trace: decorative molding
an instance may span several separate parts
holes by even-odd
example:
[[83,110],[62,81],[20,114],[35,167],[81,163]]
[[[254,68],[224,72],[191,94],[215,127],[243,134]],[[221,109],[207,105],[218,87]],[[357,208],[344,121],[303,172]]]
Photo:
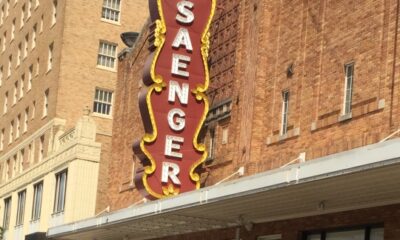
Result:
[[[95,138],[96,132],[96,125],[93,120],[88,116],[84,116],[77,122],[76,127],[64,133],[62,129],[55,135],[54,143],[55,147],[43,161],[36,164],[1,185],[0,186],[0,197],[8,194],[22,187],[38,180],[47,174],[58,169],[66,166],[73,161],[86,161],[98,164],[100,160],[101,147],[101,143],[97,143]],[[65,122],[58,119],[51,122],[43,127],[24,142],[25,144],[29,144],[32,140],[41,136],[46,131],[50,129],[58,123],[62,126],[64,126]],[[20,143],[18,150],[24,146]]]
[[0,162],[5,161],[10,158],[18,152],[19,150],[24,148],[33,141],[43,135],[43,134],[54,126],[60,125],[64,126],[66,122],[66,120],[57,118],[54,118],[54,119],[50,121],[41,128],[34,133],[32,134],[24,140],[19,144],[0,157]]
[[371,98],[361,102],[353,104],[351,113],[346,114],[342,114],[341,110],[335,110],[325,114],[319,116],[318,119],[311,124],[311,132],[316,131],[327,128],[336,124],[343,123],[347,121],[361,117],[365,115],[370,114],[376,113],[383,110],[386,106],[385,99],[379,99],[375,98]]
[[338,121],[338,122],[342,122],[352,119],[352,113],[350,112],[351,113],[347,113],[339,116]]
[[47,174],[69,164],[70,162],[75,161],[87,161],[95,163],[99,163],[100,159],[101,145],[100,143],[93,142],[92,144],[84,143],[77,141],[72,144],[70,144],[64,148],[62,148],[56,153],[48,157],[43,161],[39,163],[5,183],[0,186],[0,198],[4,196],[9,194],[17,189],[34,182],[41,178]]
[[298,126],[297,128],[290,129],[287,133],[283,135],[279,134],[273,135],[268,137],[267,140],[267,145],[270,145],[278,143],[286,140],[291,139],[300,135],[300,129]]
[[232,106],[232,99],[230,98],[212,106],[208,112],[208,114],[206,120],[206,125],[210,124],[212,122],[217,121],[221,121],[230,117],[231,116]]

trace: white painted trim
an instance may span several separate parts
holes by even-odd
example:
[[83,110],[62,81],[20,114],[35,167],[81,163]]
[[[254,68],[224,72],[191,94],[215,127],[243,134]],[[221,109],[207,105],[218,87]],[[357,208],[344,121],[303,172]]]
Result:
[[277,234],[273,235],[266,235],[257,237],[257,240],[280,240],[282,239],[282,235],[280,234]]

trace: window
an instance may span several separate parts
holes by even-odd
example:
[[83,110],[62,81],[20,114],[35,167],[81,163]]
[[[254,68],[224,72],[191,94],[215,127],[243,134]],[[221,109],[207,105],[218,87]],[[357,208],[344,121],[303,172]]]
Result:
[[27,91],[31,90],[32,86],[33,76],[33,65],[30,65],[28,72],[28,82]]
[[43,134],[40,138],[39,147],[39,154],[38,158],[39,157],[38,161],[41,162],[43,160],[44,156],[44,145],[45,137]]
[[36,76],[38,76],[40,72],[40,60],[41,59],[37,58],[36,65]]
[[24,122],[23,131],[24,133],[28,131],[28,127],[29,115],[29,108],[28,106],[25,110],[24,117]]
[[17,117],[16,122],[16,132],[15,136],[16,135],[15,137],[16,139],[19,138],[20,134],[20,125],[21,117],[20,113]]
[[23,172],[24,168],[25,151],[24,149],[23,149],[20,150],[19,161],[19,172]]
[[4,4],[1,8],[0,17],[0,25],[2,25],[4,21],[4,8],[5,10],[4,6]]
[[43,182],[41,182],[34,185],[34,193],[33,200],[32,215],[31,220],[34,221],[40,219],[41,211],[42,200],[43,190]]
[[14,123],[13,119],[10,124],[9,135],[9,144],[12,143],[13,139],[14,124]]
[[96,89],[95,92],[94,104],[93,108],[93,112],[105,115],[111,115],[112,107],[112,94],[114,94],[110,91],[98,89]]
[[208,132],[209,132],[209,136],[208,149],[209,154],[208,155],[208,159],[214,159],[215,155],[215,146],[216,142],[215,137],[216,133],[215,135],[215,128],[211,128]]
[[52,43],[49,45],[48,54],[48,64],[47,69],[49,72],[52,68],[53,60],[53,53],[54,43]]
[[40,34],[43,30],[43,25],[44,19],[44,15],[41,16],[40,27]]
[[6,7],[6,12],[5,16],[7,17],[9,14],[10,0],[7,0]]
[[345,115],[351,113],[352,109],[352,96],[353,90],[354,70],[354,63],[350,63],[345,65],[345,81],[344,98],[343,115]]
[[35,0],[35,8],[37,8],[40,4],[39,0]]
[[6,48],[7,33],[8,32],[4,32],[3,35],[2,50],[4,52]]
[[5,92],[4,102],[3,107],[3,114],[6,114],[8,109],[8,92]]
[[54,207],[53,212],[56,213],[63,212],[65,207],[66,188],[67,186],[67,170],[66,170],[56,174],[56,183],[55,196]]
[[0,69],[0,87],[2,85],[3,79],[3,66],[1,66]]
[[19,87],[20,85],[19,94],[19,99],[23,98],[24,94],[24,86],[25,78],[25,74],[22,74],[20,81]]
[[57,16],[57,8],[58,2],[57,0],[53,0],[52,20],[52,24],[53,26],[56,22]]
[[28,145],[28,157],[27,162],[30,163],[28,164],[33,163],[34,157],[34,148],[33,143],[32,143]]
[[6,182],[9,178],[10,174],[10,168],[11,170],[10,165],[10,159],[8,159],[6,163],[5,176],[5,177]]
[[120,4],[120,0],[105,0],[103,1],[102,14],[102,18],[108,20],[116,22],[119,22],[120,14],[120,8],[121,8]]
[[29,34],[26,34],[25,39],[24,45],[23,58],[25,59],[27,56],[28,52],[29,38]]
[[3,226],[4,230],[10,229],[9,228],[9,226],[11,214],[11,197],[9,197],[4,200],[4,209],[3,222]]
[[1,152],[4,148],[4,139],[5,129],[3,128],[0,133],[0,150]]
[[18,193],[18,200],[17,211],[16,222],[16,226],[18,226],[23,225],[24,219],[25,206],[26,194],[26,190],[25,190]]
[[27,10],[28,10],[27,16],[28,20],[31,16],[32,4],[32,0],[29,0],[28,2],[28,6]]
[[49,102],[49,89],[47,89],[44,94],[43,110],[43,115],[42,115],[43,117],[47,116],[48,112]]
[[111,69],[115,69],[116,53],[117,44],[109,43],[101,41],[99,47],[98,59],[97,64],[98,66],[102,66]]
[[282,94],[282,110],[281,135],[283,135],[287,134],[288,128],[288,119],[289,101],[289,91],[283,91]]
[[31,49],[34,49],[36,46],[36,36],[37,28],[37,24],[36,24],[33,26],[32,37]]
[[22,45],[20,42],[18,45],[17,58],[17,60],[16,67],[20,65],[21,59],[21,53]]
[[15,35],[15,31],[16,19],[14,18],[12,22],[11,33],[11,41],[14,39]]
[[18,158],[16,153],[13,157],[13,169],[12,174],[11,176],[13,177],[17,175],[17,169],[19,165],[18,164]]
[[9,56],[8,72],[8,77],[10,77],[12,73],[12,55]]
[[36,118],[35,117],[36,107],[36,101],[33,101],[32,104],[32,119]]
[[19,161],[18,172],[23,172],[24,167],[23,164],[24,166],[25,151],[26,150],[22,149],[20,151],[19,157]]
[[25,17],[25,11],[26,9],[25,4],[24,4],[21,9],[21,16],[20,23],[20,27],[21,29],[24,25]]
[[367,227],[363,228],[356,228],[340,231],[333,231],[325,232],[325,231],[313,233],[305,234],[305,238],[303,239],[310,240],[350,240],[348,239],[355,240],[383,240],[384,238],[384,229],[379,227]]
[[17,80],[14,84],[14,88],[13,101],[13,105],[15,105],[17,101],[18,97],[18,82]]

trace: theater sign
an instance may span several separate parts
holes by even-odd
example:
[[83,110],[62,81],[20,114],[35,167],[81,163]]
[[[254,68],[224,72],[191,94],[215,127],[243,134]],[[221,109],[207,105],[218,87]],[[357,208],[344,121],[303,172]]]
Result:
[[209,74],[207,62],[209,47],[209,29],[216,5],[216,0],[150,0],[149,4],[152,22],[149,40],[151,53],[147,61],[143,76],[143,81],[146,86],[141,92],[139,99],[139,105],[145,129],[145,135],[141,140],[134,144],[134,151],[141,161],[144,168],[136,173],[136,185],[149,199],[158,199],[197,189],[200,187],[200,178],[198,169],[207,157],[207,152],[204,145],[198,142],[198,137],[208,111],[209,105],[205,93],[209,84]]

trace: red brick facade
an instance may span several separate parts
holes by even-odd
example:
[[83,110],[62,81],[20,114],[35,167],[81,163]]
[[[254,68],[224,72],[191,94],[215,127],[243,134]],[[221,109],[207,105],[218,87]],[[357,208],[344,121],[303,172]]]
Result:
[[[280,167],[298,157],[300,153],[306,153],[306,161],[378,142],[400,127],[400,88],[398,46],[399,42],[398,35],[399,1],[389,0],[346,1],[340,0],[262,0],[220,0],[212,28],[210,59],[211,81],[209,96],[212,106],[221,106],[221,109],[213,109],[217,117],[209,119],[203,135],[208,146],[210,136],[214,134],[215,155],[204,165],[203,186],[211,186],[244,165],[246,176]],[[113,210],[127,207],[143,199],[132,185],[134,167],[139,167],[131,150],[132,142],[144,135],[138,105],[138,93],[141,87],[142,68],[147,55],[147,29],[145,28],[132,53],[125,55],[119,66],[119,78],[116,92],[112,150],[112,160],[109,166],[110,182],[109,199]],[[253,239],[258,234],[284,232],[283,239],[297,239],[299,231],[376,223],[385,223],[385,239],[394,240],[400,239],[400,214],[398,206],[372,209],[257,225],[251,236],[242,239]],[[345,78],[344,66],[348,63],[354,63],[354,85],[351,117],[345,120],[342,116]],[[281,137],[282,91],[290,91],[288,133]],[[211,232],[188,236],[178,239],[234,239],[235,229],[223,231]],[[290,66],[294,75],[287,73]]]
[[[344,229],[350,227],[360,227],[367,226],[371,224],[384,224],[385,230],[385,240],[396,240],[400,239],[400,205],[394,205],[386,207],[359,210],[335,214],[330,214],[313,217],[309,217],[269,223],[255,224],[252,230],[248,231],[244,228],[240,228],[240,239],[256,239],[260,236],[280,234],[282,235],[282,240],[301,240],[306,231],[333,230]],[[228,240],[235,239],[237,229],[235,228],[222,230],[204,232],[193,234],[164,238],[164,240],[196,240],[211,239]]]

